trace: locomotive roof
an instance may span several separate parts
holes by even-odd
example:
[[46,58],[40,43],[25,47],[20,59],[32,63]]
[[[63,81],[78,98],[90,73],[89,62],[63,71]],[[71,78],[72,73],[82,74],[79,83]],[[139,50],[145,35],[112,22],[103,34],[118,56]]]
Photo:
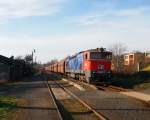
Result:
[[86,52],[99,52],[112,53],[111,51],[106,51],[106,48],[98,48],[94,49],[91,49],[83,51],[82,51],[71,56],[68,56],[72,58],[78,55],[79,54]]
[[88,51],[86,52],[109,52],[111,51],[106,51],[106,48],[98,48],[94,49],[90,49],[85,51],[84,52]]

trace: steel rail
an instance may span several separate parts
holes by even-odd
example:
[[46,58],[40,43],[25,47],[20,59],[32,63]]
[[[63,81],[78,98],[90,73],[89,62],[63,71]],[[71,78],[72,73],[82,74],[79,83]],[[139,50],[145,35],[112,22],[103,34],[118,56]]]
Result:
[[58,106],[59,106],[57,102],[57,100],[48,82],[48,80],[46,80],[46,84],[48,88],[50,94],[52,98],[54,104],[57,110],[58,114],[60,120],[64,120],[62,116]]

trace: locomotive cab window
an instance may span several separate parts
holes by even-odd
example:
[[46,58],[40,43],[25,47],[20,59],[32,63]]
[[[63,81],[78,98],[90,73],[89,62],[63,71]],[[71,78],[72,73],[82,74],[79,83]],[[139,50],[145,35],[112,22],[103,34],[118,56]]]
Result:
[[91,52],[90,55],[90,59],[109,59],[109,61],[112,57],[112,54],[104,52]]

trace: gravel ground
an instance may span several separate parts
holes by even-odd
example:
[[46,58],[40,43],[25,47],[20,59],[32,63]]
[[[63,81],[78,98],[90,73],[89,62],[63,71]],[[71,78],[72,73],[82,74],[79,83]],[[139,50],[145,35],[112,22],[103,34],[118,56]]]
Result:
[[[15,113],[13,114],[16,114],[14,120],[57,120],[59,119],[56,108],[49,94],[48,89],[44,82],[42,80],[40,76],[34,76],[36,77],[29,78],[18,83],[14,83],[7,85],[4,86],[0,88],[0,95],[6,95],[15,96],[19,99],[23,99],[27,101],[26,104],[19,104]],[[13,120],[13,118],[11,119]]]
[[[68,87],[65,88],[68,88],[70,90],[83,100],[85,101],[93,107],[98,111],[111,120],[149,120],[150,118],[150,108],[143,103],[137,100],[123,95],[115,92],[108,92],[97,90],[92,90],[88,89],[85,91],[80,91],[79,89],[75,88],[72,86]],[[63,83],[63,81],[60,82]]]

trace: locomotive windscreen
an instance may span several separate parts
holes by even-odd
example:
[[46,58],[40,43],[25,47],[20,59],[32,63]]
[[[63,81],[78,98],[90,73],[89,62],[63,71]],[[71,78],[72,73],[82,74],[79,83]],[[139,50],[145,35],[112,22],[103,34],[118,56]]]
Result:
[[90,59],[109,59],[109,61],[112,57],[112,54],[109,52],[91,52],[90,55]]

